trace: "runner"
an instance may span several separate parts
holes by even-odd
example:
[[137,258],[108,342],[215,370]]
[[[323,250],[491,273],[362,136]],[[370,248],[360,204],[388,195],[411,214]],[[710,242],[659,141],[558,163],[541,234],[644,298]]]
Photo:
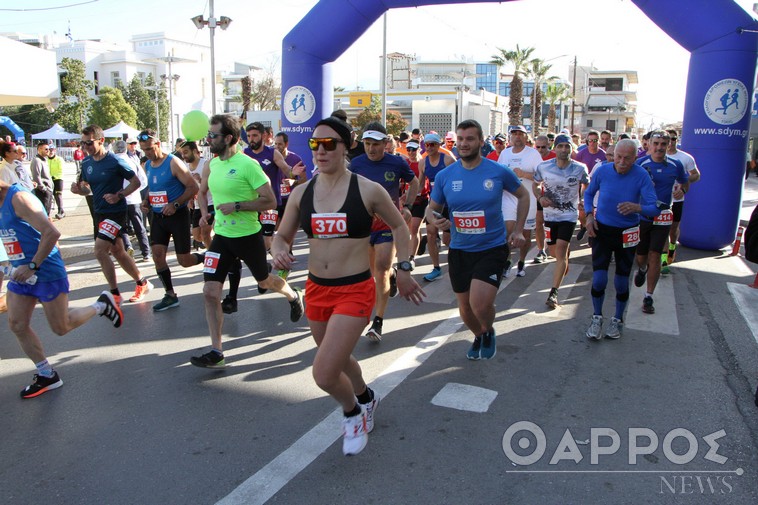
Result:
[[312,334],[318,348],[313,364],[313,377],[318,386],[338,401],[343,411],[343,453],[348,456],[360,453],[366,446],[369,432],[374,428],[374,416],[380,397],[366,385],[359,365],[352,352],[370,318],[375,298],[374,282],[370,272],[370,239],[373,215],[378,215],[390,228],[397,244],[398,286],[401,296],[418,305],[425,294],[410,275],[412,267],[408,259],[409,231],[395,204],[383,187],[349,171],[346,164],[347,150],[351,141],[351,127],[335,117],[329,117],[318,122],[309,143],[316,156],[319,174],[305,184],[294,189],[280,228],[273,241],[272,252],[274,268],[291,269],[294,258],[289,252],[298,229],[302,227],[309,239],[310,254],[308,264],[309,272],[306,287],[307,306],[306,313]]
[[[606,338],[619,339],[623,328],[623,319],[629,296],[629,279],[640,234],[640,212],[651,217],[661,212],[656,205],[656,196],[652,181],[645,169],[635,164],[637,148],[632,139],[624,139],[616,144],[613,163],[602,164],[594,170],[588,187],[584,194],[584,206],[587,214],[586,225],[592,251],[593,277],[591,290],[593,313],[586,335],[588,339],[599,340],[603,338],[603,319],[602,312],[606,286],[608,281],[608,269],[613,255],[616,267],[614,281],[616,292],[616,311],[605,333]],[[594,196],[599,192],[595,216]]]
[[533,192],[544,210],[546,238],[552,256],[557,259],[553,276],[553,282],[546,303],[552,310],[558,307],[558,290],[568,270],[568,262],[570,251],[570,243],[579,213],[578,206],[581,194],[589,182],[589,178],[586,166],[571,159],[573,145],[568,135],[558,135],[553,146],[557,157],[539,164],[534,175]]
[[96,315],[106,316],[117,328],[121,326],[123,317],[114,297],[105,290],[92,305],[75,309],[69,308],[68,299],[69,285],[64,263],[56,244],[61,234],[50,222],[46,211],[41,202],[20,184],[9,185],[0,180],[0,234],[2,238],[4,254],[14,269],[7,285],[8,322],[11,330],[16,336],[23,351],[35,364],[37,370],[32,383],[21,391],[20,396],[26,399],[35,397],[62,386],[63,382],[46,358],[42,344],[37,334],[31,327],[31,319],[37,302],[41,302],[49,327],[58,335],[62,336],[85,323]]
[[[429,183],[420,167],[421,161],[419,155],[419,143],[415,141],[406,142],[405,148],[411,169],[419,180],[419,191],[411,209],[411,215],[410,234],[411,232],[410,261],[415,264],[415,255],[419,252],[420,238],[420,227],[423,220],[426,207],[428,205],[429,193]],[[409,184],[406,184],[405,192],[407,192]]]
[[[438,174],[426,213],[427,220],[438,228],[451,231],[451,241],[448,261],[452,288],[456,295],[462,320],[474,335],[474,340],[467,354],[469,360],[490,359],[496,354],[496,339],[494,327],[495,308],[494,302],[503,274],[509,246],[521,247],[525,241],[523,227],[529,207],[529,194],[512,171],[480,156],[484,139],[483,132],[479,123],[473,120],[465,120],[456,127],[458,152],[462,158]],[[501,201],[504,190],[513,194],[518,202],[514,228],[506,241],[506,230],[502,215]],[[453,222],[440,214],[446,204]]]

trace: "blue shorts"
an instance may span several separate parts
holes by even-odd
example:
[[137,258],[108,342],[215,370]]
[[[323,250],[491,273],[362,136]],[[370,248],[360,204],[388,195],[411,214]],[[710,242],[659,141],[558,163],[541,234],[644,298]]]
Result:
[[370,234],[370,245],[372,246],[383,243],[393,242],[393,236],[391,230],[379,230],[377,231],[372,231]]
[[25,283],[19,283],[11,280],[7,283],[7,290],[21,296],[27,296],[35,298],[44,303],[51,302],[61,294],[67,294],[69,291],[69,282],[67,277],[53,281],[45,282],[38,282],[34,285],[30,285]]

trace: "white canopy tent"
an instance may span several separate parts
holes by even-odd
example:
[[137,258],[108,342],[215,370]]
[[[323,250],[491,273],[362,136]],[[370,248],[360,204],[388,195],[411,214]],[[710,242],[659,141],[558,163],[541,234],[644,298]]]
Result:
[[59,95],[56,56],[55,52],[42,49],[4,37],[0,36],[0,54],[11,55],[14,61],[25,62],[31,62],[32,64],[24,66],[20,77],[11,77],[7,74],[3,79],[0,94],[0,105],[6,106],[32,104],[50,104],[52,99],[57,99]]
[[135,136],[135,137],[139,134],[139,130],[135,129],[124,122],[120,121],[116,125],[104,131],[104,136],[107,138],[121,138],[125,135],[130,136]]
[[67,132],[56,122],[52,127],[47,130],[32,135],[32,139],[66,140],[79,139],[81,135]]

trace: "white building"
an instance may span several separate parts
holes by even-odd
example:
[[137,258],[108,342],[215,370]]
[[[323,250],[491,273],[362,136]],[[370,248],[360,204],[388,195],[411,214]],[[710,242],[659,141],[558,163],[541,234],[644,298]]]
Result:
[[[637,133],[636,117],[637,105],[637,99],[636,86],[639,82],[637,72],[632,70],[598,70],[594,67],[578,66],[576,70],[575,119],[574,125],[576,132],[583,134],[592,129],[599,130],[609,130],[616,136],[622,132]],[[574,79],[573,68],[570,68],[570,79]]]

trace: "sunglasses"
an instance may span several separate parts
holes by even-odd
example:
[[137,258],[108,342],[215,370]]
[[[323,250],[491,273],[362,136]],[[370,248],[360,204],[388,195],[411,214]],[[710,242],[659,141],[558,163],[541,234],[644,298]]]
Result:
[[589,143],[597,143],[600,141],[597,139],[587,139],[586,142]]
[[93,139],[91,140],[83,140],[81,141],[82,145],[89,146],[93,146],[96,141],[100,140],[102,139]]
[[333,138],[311,138],[308,140],[309,144],[309,148],[313,151],[318,151],[319,146],[323,146],[326,151],[334,151],[339,143],[343,142],[339,139]]
[[406,147],[406,150],[410,152],[414,152],[418,150],[418,148]]
[[545,145],[535,145],[534,147],[537,149],[547,149],[547,146]]
[[215,139],[226,135],[221,132],[213,132],[209,131],[206,136],[207,138],[211,139]]
[[150,139],[155,139],[155,137],[151,135],[145,134],[139,134],[137,137],[138,140],[142,142],[148,141]]
[[440,144],[434,143],[425,143],[425,147],[434,147],[439,145]]

